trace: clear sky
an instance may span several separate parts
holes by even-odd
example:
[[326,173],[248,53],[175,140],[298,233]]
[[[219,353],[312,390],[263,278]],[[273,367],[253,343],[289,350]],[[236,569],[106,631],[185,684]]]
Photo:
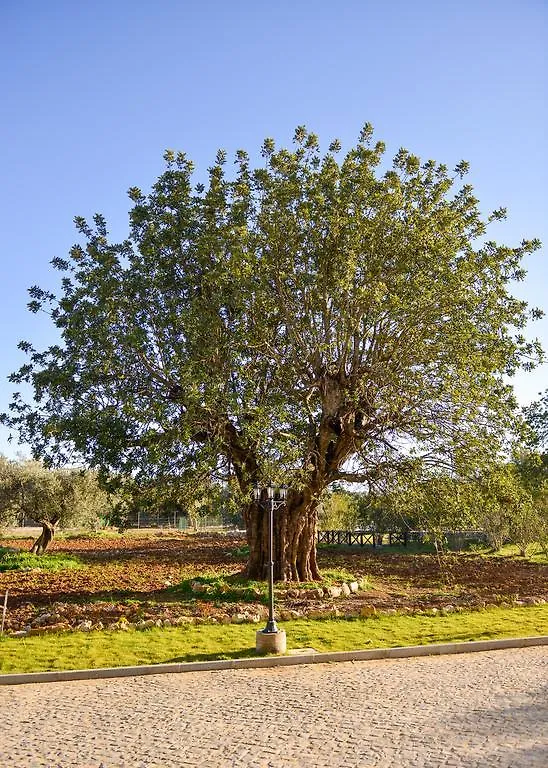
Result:
[[[72,218],[103,212],[116,239],[127,235],[128,187],[148,188],[163,170],[162,152],[167,148],[185,151],[202,171],[213,161],[217,149],[245,148],[253,155],[267,135],[288,144],[297,125],[303,124],[319,135],[325,147],[336,136],[346,148],[356,141],[362,123],[369,121],[392,154],[402,145],[425,159],[431,158],[451,165],[464,158],[472,163],[469,178],[485,212],[506,205],[510,218],[492,231],[492,237],[513,246],[525,237],[548,241],[547,211],[548,153],[548,3],[544,0],[339,0],[280,0],[270,3],[258,0],[96,0],[87,3],[70,0],[1,0],[0,5],[1,140],[0,243],[2,278],[0,285],[0,412],[7,409],[13,387],[5,378],[25,361],[15,344],[25,338],[41,349],[55,338],[47,317],[27,313],[28,286],[55,287],[57,275],[48,264],[54,256],[64,256],[76,238]],[[547,247],[527,261],[528,278],[515,289],[518,295],[548,310]],[[518,376],[515,383],[519,401],[524,405],[548,386],[548,365]],[[530,328],[548,350],[548,319],[544,319]],[[0,433],[0,451],[13,456],[18,446],[7,446],[5,430]]]

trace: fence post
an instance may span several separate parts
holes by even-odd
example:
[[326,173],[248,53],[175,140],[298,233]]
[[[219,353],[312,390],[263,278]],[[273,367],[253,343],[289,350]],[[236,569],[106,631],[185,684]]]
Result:
[[3,610],[1,627],[0,634],[3,634],[4,628],[5,619],[7,607],[8,594],[8,590],[6,590],[4,599]]

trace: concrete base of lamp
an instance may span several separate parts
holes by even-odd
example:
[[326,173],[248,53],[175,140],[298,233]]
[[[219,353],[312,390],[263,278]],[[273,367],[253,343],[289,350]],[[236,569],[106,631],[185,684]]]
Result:
[[262,654],[270,653],[277,654],[284,654],[286,651],[286,634],[284,630],[278,629],[278,632],[266,633],[262,630],[256,632],[256,652]]

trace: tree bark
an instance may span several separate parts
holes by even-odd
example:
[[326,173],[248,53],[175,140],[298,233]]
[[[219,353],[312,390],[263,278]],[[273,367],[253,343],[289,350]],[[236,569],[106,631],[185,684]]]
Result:
[[[298,494],[289,492],[285,505],[275,508],[273,519],[273,544],[274,580],[303,582],[320,580],[321,576],[317,565],[316,554],[317,504],[309,490]],[[263,499],[260,504],[253,502],[244,513],[247,536],[250,553],[245,573],[248,578],[256,580],[265,580],[268,576],[269,549],[268,551],[269,503],[268,499]]]
[[55,532],[55,527],[59,521],[55,519],[51,521],[47,520],[42,520],[38,521],[41,526],[42,524],[42,532],[31,548],[32,553],[39,555],[46,551],[47,548],[53,539]]

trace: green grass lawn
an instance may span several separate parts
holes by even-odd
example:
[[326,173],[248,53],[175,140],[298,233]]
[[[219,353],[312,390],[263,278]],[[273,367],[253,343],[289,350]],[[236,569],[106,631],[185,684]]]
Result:
[[14,551],[8,548],[0,547],[0,572],[16,570],[27,570],[33,568],[38,568],[49,571],[57,571],[69,568],[78,568],[83,566],[77,557],[63,553],[36,555],[26,551]]
[[[0,637],[0,672],[5,673],[108,667],[247,657],[255,655],[255,633],[262,625],[193,625],[174,628],[155,628],[142,632],[111,632],[71,633],[20,638]],[[321,652],[350,650],[539,635],[548,635],[548,604],[508,609],[495,608],[486,611],[436,616],[381,616],[377,618],[346,620],[298,620],[285,622],[281,625],[287,632],[288,649],[311,647]]]
[[522,558],[519,553],[519,549],[516,545],[508,544],[503,546],[500,550],[493,552],[487,548],[480,549],[477,553],[488,556],[506,558],[515,558],[519,560],[526,560],[542,564],[548,564],[548,558],[545,551],[540,544],[532,544],[528,546],[526,551],[527,553],[526,558]]

